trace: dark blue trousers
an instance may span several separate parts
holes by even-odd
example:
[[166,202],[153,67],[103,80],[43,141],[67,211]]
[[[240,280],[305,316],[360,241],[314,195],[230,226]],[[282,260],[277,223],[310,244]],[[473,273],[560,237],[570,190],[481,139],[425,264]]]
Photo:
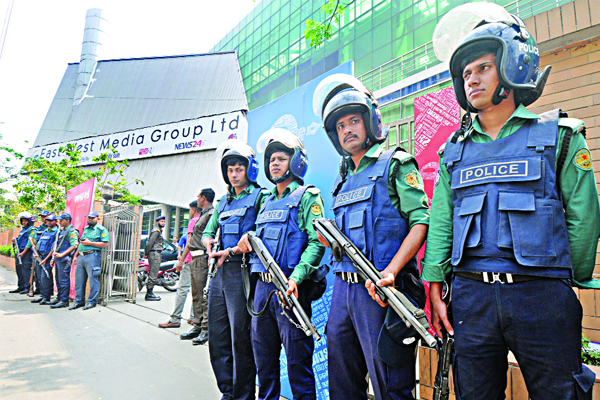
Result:
[[414,399],[411,393],[415,386],[415,369],[416,361],[413,355],[406,359],[405,367],[393,368],[382,361],[377,352],[377,342],[386,314],[386,308],[382,307],[371,298],[363,283],[348,283],[335,276],[331,305],[326,329],[327,341],[330,399],[335,400],[351,400],[367,399],[368,384],[366,378],[367,372],[372,382],[375,398],[379,400]]
[[[19,278],[19,282],[18,287],[23,290],[29,290],[30,286],[29,282],[31,275],[32,262],[32,258],[29,251],[26,255],[21,258],[22,264],[16,264],[17,270],[17,274]],[[21,282],[22,279],[22,284]]]
[[[564,280],[550,279],[510,284],[495,283],[491,284],[455,277],[452,298],[455,335],[456,367],[454,371],[458,394],[462,400],[504,400],[507,381],[507,356],[509,349],[513,352],[522,371],[530,398],[537,400],[567,400],[584,399],[581,383],[593,378],[593,373],[586,369],[582,370],[581,349],[582,308],[573,290]],[[591,400],[591,388],[589,394]]]
[[57,285],[58,293],[57,297],[59,301],[65,302],[69,302],[70,282],[70,277],[72,261],[72,255],[67,255],[61,258],[55,258],[55,270],[57,274]]
[[[54,287],[54,278],[52,268],[50,264],[51,260],[49,259],[44,265],[40,265],[41,275],[41,296],[48,301],[49,301],[53,293]],[[40,260],[45,259],[46,255],[40,254]]]
[[[281,345],[283,344],[287,360],[288,375],[294,400],[316,400],[315,378],[312,366],[312,359],[314,348],[314,341],[312,336],[308,336],[300,329],[296,327],[283,315],[281,307],[274,295],[265,314],[259,317],[252,317],[252,340],[257,369],[259,384],[259,400],[278,400],[280,396],[280,359]],[[254,310],[257,311],[263,308],[268,296],[275,288],[274,283],[268,283],[258,280],[254,300]],[[289,314],[295,319],[292,312],[288,310]],[[311,316],[310,310],[304,310]]]
[[240,262],[225,262],[211,283],[208,305],[208,320],[209,350],[211,363],[219,389],[223,395],[223,399],[247,400],[256,398],[255,391],[256,370],[250,335],[250,327],[251,317],[246,308],[246,299],[244,294]]
[[15,270],[17,275],[18,281],[18,289],[23,290],[25,287],[23,269],[21,264],[19,264],[18,260],[15,256]]
[[45,275],[39,262],[35,261],[33,261],[33,265],[35,266],[36,276],[35,282],[36,290],[37,291],[41,293],[43,285],[42,276],[43,275]]

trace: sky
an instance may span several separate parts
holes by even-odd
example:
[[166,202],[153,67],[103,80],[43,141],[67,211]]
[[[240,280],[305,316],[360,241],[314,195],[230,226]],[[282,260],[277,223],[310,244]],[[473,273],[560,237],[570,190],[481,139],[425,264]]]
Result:
[[[101,53],[101,59],[109,59],[206,53],[261,1],[247,0],[15,0],[13,5],[0,62],[0,123],[0,133],[4,142],[16,150],[25,153],[33,144],[60,83],[68,64],[80,61],[86,10],[96,8],[103,10],[109,23],[107,28],[108,40]],[[0,24],[4,24],[10,0],[0,0]]]

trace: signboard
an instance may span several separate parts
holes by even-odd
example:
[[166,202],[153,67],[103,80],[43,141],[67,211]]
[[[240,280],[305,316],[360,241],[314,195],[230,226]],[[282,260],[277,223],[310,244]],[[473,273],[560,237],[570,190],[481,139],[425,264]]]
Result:
[[[328,75],[339,73],[353,74],[352,61],[339,66],[318,78],[259,108],[250,112],[248,116],[249,123],[248,144],[256,150],[256,143],[261,134],[272,128],[283,128],[290,131],[302,139],[308,155],[309,165],[304,183],[313,185],[320,189],[324,200],[326,217],[334,219],[331,209],[332,201],[331,191],[336,178],[341,156],[335,151],[322,127],[322,121],[313,113],[312,102],[313,94],[319,82]],[[323,338],[319,342],[315,342],[315,349],[313,355],[313,367],[316,384],[317,396],[319,400],[329,399],[329,391],[327,361],[326,337],[324,331],[329,312],[332,292],[333,275],[329,274],[329,285],[322,298],[312,303],[312,321]],[[286,356],[282,350],[280,361],[281,396],[292,399],[292,395],[288,380]],[[261,186],[269,189],[273,187],[261,171],[258,182]],[[257,153],[257,159],[263,172],[264,154]],[[328,248],[320,264],[329,263],[329,252]]]
[[[71,214],[73,227],[79,231],[80,238],[87,223],[87,214],[92,210],[96,183],[96,179],[93,178],[67,191],[66,207],[65,212]],[[77,266],[77,262],[74,262],[71,267],[70,280],[71,285],[69,298],[75,299],[75,273]]]
[[[439,171],[439,161],[438,150],[446,141],[450,135],[460,127],[460,108],[456,100],[453,87],[448,87],[435,92],[415,98],[414,105],[415,136],[414,143],[415,155],[424,184],[425,191],[431,207],[432,196]],[[426,303],[425,312],[429,320],[432,321],[429,298]],[[425,244],[418,253],[418,260],[422,259],[424,255]],[[429,282],[424,282],[427,294],[429,292]],[[434,330],[429,330],[432,335]]]
[[114,147],[118,153],[111,154],[112,158],[129,160],[216,148],[225,139],[237,138],[245,141],[247,137],[248,125],[245,113],[241,111],[236,112],[142,128],[118,133],[90,137],[83,139],[33,148],[28,151],[27,157],[41,157],[53,162],[60,161],[63,157],[59,150],[60,147],[72,142],[82,154],[81,165],[94,164],[92,158],[109,151],[109,147]]

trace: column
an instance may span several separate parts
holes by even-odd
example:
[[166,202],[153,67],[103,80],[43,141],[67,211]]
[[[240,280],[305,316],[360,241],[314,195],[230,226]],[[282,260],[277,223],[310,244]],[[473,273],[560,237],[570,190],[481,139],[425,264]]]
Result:
[[181,234],[180,236],[181,220],[181,208],[176,206],[175,211],[174,234],[178,239],[179,241]]
[[170,206],[166,205],[162,204],[164,205],[161,205],[161,215],[167,216],[166,217],[166,222],[165,226],[163,230],[163,238],[167,241],[169,241],[170,234],[169,236],[170,229],[171,215]]

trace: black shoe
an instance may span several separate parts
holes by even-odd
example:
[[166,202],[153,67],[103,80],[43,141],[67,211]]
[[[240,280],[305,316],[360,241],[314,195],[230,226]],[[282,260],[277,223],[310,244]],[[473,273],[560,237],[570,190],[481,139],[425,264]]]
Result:
[[201,333],[201,331],[196,329],[197,328],[193,328],[192,330],[186,333],[184,333],[180,335],[180,339],[184,340],[188,340],[197,338]]
[[69,307],[69,310],[74,310],[79,308],[84,307],[84,304],[79,304],[75,303],[73,306]]
[[59,299],[55,299],[55,300],[48,302],[47,304],[51,306],[59,303]]
[[67,302],[60,301],[55,304],[51,305],[50,308],[54,309],[59,308],[63,308],[68,307],[69,303]]
[[96,304],[93,304],[90,303],[86,304],[83,308],[83,310],[86,310],[96,307]]
[[202,345],[208,342],[208,333],[206,332],[202,332],[197,338],[193,339],[192,344],[195,345]]
[[27,294],[29,293],[29,289],[25,289],[27,290],[23,290],[18,293],[20,294],[24,294],[22,295]]
[[40,305],[46,305],[50,303],[50,300],[42,299],[43,300],[38,303]]
[[162,298],[156,295],[151,291],[148,291],[145,296],[145,300],[148,301],[160,301],[161,299]]
[[10,293],[19,293],[24,289],[20,288],[15,289],[8,292]]
[[45,299],[41,297],[31,300],[31,303],[42,303],[40,302],[45,301]]

